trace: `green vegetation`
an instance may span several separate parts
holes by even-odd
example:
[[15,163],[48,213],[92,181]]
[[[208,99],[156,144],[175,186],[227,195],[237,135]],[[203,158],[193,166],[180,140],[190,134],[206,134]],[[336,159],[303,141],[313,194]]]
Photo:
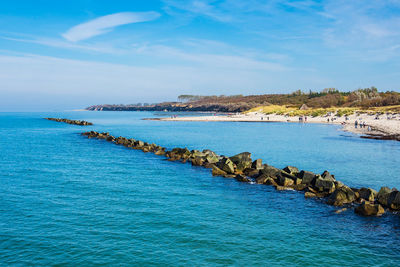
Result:
[[[339,116],[346,116],[356,112],[400,112],[400,93],[394,91],[380,92],[374,87],[359,89],[354,91],[342,92],[334,88],[326,88],[319,92],[298,90],[289,94],[279,94],[247,95],[249,96],[237,95],[228,96],[222,95],[218,96],[182,95],[178,97],[179,102],[166,102],[155,104],[110,105],[97,105],[86,108],[89,110],[123,110],[128,111],[132,110],[181,111],[201,111],[224,112],[243,112],[260,107],[273,106],[269,108],[264,113],[288,114],[290,116],[308,115],[306,116],[316,116],[330,112],[334,112]],[[301,109],[302,105],[306,105],[306,107]]]
[[[297,109],[304,104],[313,109],[325,109],[335,107],[345,107],[350,109],[340,110],[338,116],[350,115],[354,112],[351,108],[356,107],[362,109],[368,109],[374,107],[382,107],[387,106],[400,105],[400,93],[392,91],[383,92],[379,92],[375,86],[370,88],[358,89],[354,91],[342,92],[335,88],[326,88],[319,92],[310,90],[307,92],[299,90],[289,94],[276,94],[254,95],[245,96],[241,95],[227,96],[204,96],[182,95],[177,98],[181,100],[186,100],[193,105],[216,105],[229,106],[232,111],[236,108],[242,110],[251,109],[255,107],[271,105],[293,107]],[[277,114],[286,112],[283,110],[276,110]],[[314,110],[314,114],[317,112],[324,112]]]
[[353,114],[359,109],[355,108],[345,108],[341,107],[323,108],[312,108],[305,110],[301,110],[295,107],[291,107],[276,105],[270,105],[266,106],[262,106],[251,109],[246,112],[258,112],[266,114],[286,115],[290,117],[299,116],[312,116],[310,117],[324,116],[330,113],[334,114],[339,117],[344,116],[348,116]]

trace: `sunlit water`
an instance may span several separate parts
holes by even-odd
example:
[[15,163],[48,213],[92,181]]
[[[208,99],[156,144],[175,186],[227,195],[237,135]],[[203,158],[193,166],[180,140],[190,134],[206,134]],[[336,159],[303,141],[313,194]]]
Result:
[[[211,176],[210,170],[165,160],[161,157],[111,144],[105,141],[84,138],[78,134],[86,130],[107,131],[116,136],[130,137],[156,143],[168,148],[185,147],[192,149],[211,149],[219,154],[230,155],[245,151],[252,152],[254,158],[262,158],[264,162],[279,167],[290,165],[320,173],[326,169],[335,174],[336,178],[351,186],[366,186],[378,189],[382,186],[400,187],[400,142],[361,139],[354,135],[342,132],[337,126],[312,124],[208,122],[169,122],[140,120],[144,117],[152,117],[153,113],[137,112],[68,112],[64,113],[0,113],[0,265],[18,264],[45,265],[53,264],[80,265],[233,265],[279,265],[394,266],[400,264],[400,215],[387,214],[380,218],[368,218],[354,215],[352,209],[340,214],[334,214],[334,208],[316,200],[306,200],[301,193],[292,191],[280,192],[269,186],[240,183],[232,179]],[[43,120],[45,116],[85,119],[96,124],[90,127],[83,127]]]

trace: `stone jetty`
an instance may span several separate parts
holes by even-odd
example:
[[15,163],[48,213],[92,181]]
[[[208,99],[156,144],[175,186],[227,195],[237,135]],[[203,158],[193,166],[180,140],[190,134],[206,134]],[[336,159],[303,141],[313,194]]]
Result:
[[251,153],[245,152],[229,157],[217,154],[210,150],[189,150],[186,148],[175,148],[169,151],[164,147],[138,140],[121,137],[115,137],[107,133],[102,133],[92,131],[81,134],[90,138],[103,139],[107,141],[133,149],[166,157],[170,161],[176,161],[210,169],[213,176],[219,176],[236,179],[237,181],[255,184],[262,184],[274,186],[278,190],[295,190],[304,193],[305,198],[317,198],[321,199],[330,205],[341,207],[336,213],[339,213],[352,207],[356,213],[365,216],[380,216],[387,211],[400,211],[400,192],[394,188],[382,187],[378,192],[370,188],[352,188],[337,180],[334,175],[325,170],[322,174],[317,174],[290,166],[280,169],[267,164],[263,164],[261,159],[252,160]]
[[58,122],[62,122],[70,124],[82,126],[86,126],[93,125],[93,123],[81,120],[73,120],[62,118],[46,118],[44,119]]

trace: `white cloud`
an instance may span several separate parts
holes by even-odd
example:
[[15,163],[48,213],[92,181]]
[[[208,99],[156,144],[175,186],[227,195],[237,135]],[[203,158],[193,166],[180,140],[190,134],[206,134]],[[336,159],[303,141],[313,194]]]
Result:
[[78,50],[83,51],[103,53],[117,54],[121,53],[121,51],[109,45],[104,44],[98,45],[100,44],[92,45],[94,44],[86,45],[82,45],[61,40],[49,38],[33,37],[29,39],[9,37],[0,37],[1,39],[18,42],[36,44],[52,47],[66,49]]
[[232,20],[232,16],[228,15],[227,12],[224,12],[215,7],[212,3],[214,1],[206,0],[195,0],[191,1],[181,0],[164,0],[167,6],[167,11],[171,12],[171,8],[176,9],[180,11],[188,12],[193,14],[205,16],[221,22],[228,22]]
[[75,26],[70,29],[62,35],[66,40],[73,42],[75,42],[91,38],[98,35],[104,34],[110,31],[115,27],[122,25],[134,23],[143,22],[149,21],[157,19],[160,15],[159,13],[151,11],[152,12],[124,12],[112,14],[100,17],[95,19]]

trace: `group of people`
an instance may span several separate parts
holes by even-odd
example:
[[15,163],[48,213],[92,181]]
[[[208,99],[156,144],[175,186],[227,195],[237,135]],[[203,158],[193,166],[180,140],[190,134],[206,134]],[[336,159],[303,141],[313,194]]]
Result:
[[300,116],[299,118],[299,122],[307,122],[307,116]]
[[354,124],[356,129],[359,125],[360,128],[364,128],[369,127],[367,128],[369,132],[370,130],[371,132],[371,127],[367,125],[366,126],[365,120],[363,123],[362,121],[358,122],[358,120],[355,120]]

